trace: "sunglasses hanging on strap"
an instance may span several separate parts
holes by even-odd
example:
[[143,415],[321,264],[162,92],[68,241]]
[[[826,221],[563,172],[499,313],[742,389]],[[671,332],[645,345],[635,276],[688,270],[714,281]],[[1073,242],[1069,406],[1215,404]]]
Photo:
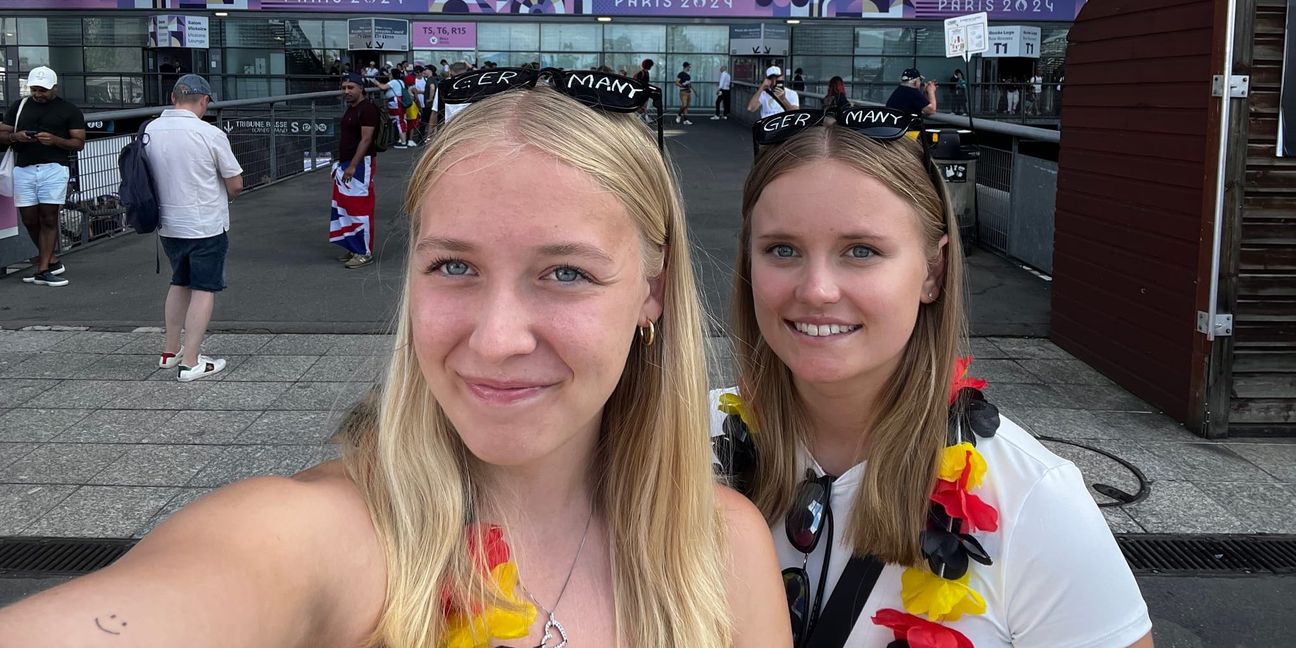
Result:
[[[794,501],[785,518],[785,530],[790,546],[804,554],[803,566],[784,569],[782,573],[790,614],[795,648],[839,648],[845,644],[883,569],[883,564],[873,556],[851,556],[826,604],[823,600],[833,541],[834,523],[830,504],[833,476],[815,477],[811,472],[798,486]],[[811,604],[810,579],[805,566],[821,539],[826,543],[817,591]]]
[[591,108],[614,113],[635,113],[652,101],[656,109],[657,140],[660,150],[664,145],[662,121],[663,110],[661,90],[655,86],[622,75],[593,71],[566,71],[556,68],[499,68],[469,73],[441,80],[438,85],[442,110],[448,105],[471,104],[508,90],[534,88],[540,79],[546,78],[556,90]]

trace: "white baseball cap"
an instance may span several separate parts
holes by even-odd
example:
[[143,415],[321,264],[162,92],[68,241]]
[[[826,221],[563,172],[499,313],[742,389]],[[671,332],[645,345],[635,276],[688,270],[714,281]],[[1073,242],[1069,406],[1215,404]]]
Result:
[[772,66],[766,69],[765,75],[766,77],[775,76],[780,76],[783,74],[781,68],[777,66]]
[[29,72],[27,80],[28,87],[35,86],[48,89],[53,88],[57,83],[57,74],[49,67],[42,66],[33,69]]

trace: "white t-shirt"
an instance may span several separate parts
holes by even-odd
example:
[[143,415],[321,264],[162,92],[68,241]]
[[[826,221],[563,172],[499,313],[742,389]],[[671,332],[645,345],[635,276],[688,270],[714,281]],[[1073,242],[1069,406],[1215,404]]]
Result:
[[[782,105],[768,92],[760,90],[759,100],[760,102],[760,117],[762,118],[781,113],[786,111]],[[799,96],[797,92],[786,87],[783,100],[794,110],[799,108]]]
[[173,108],[163,111],[160,117],[149,123],[145,131],[149,138],[145,150],[147,163],[154,181],[160,208],[159,234],[164,237],[194,239],[219,235],[229,229],[229,199],[223,179],[240,175],[243,170],[232,152],[227,135],[219,128],[205,122],[188,110]]
[[404,89],[404,83],[402,80],[393,78],[388,83],[388,89],[386,90],[387,108],[400,108],[399,101]]
[[[987,612],[943,624],[964,634],[978,648],[1125,648],[1149,632],[1152,624],[1140,590],[1104,519],[1073,463],[1055,456],[1019,426],[1004,417],[994,438],[977,440],[977,448],[987,463],[984,481],[975,493],[1000,513],[997,531],[973,533],[994,562],[991,567],[971,562],[969,586],[985,598]],[[900,595],[903,566],[887,564],[843,648],[884,648],[895,638],[891,630],[870,621],[881,608],[905,611]],[[833,482],[830,505],[835,524],[825,597],[832,593],[851,554],[843,542],[845,524],[868,462],[852,467]],[[781,519],[771,528],[781,567],[802,566],[805,556],[791,547]],[[806,563],[812,597],[817,587],[827,543],[821,542]],[[720,436],[726,415],[716,409],[720,394],[733,389],[711,391],[712,436]],[[803,451],[800,465],[812,467],[819,476],[825,472]]]
[[731,87],[731,78],[730,74],[726,71],[720,73],[718,85],[718,90],[729,90]]
[[427,84],[427,80],[420,76],[415,79],[414,88],[418,90],[418,92],[414,94],[421,110],[425,107],[425,97]]

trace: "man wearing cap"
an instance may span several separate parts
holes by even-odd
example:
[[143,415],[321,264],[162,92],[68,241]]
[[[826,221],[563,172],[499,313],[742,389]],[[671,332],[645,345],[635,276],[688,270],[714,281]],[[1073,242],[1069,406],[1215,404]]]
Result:
[[[159,233],[161,244],[170,261],[173,272],[165,305],[165,343],[159,361],[160,368],[178,368],[177,380],[185,383],[217,373],[225,368],[226,360],[201,355],[201,344],[213,311],[215,294],[225,288],[225,262],[228,249],[229,203],[243,190],[242,169],[223,130],[201,119],[213,97],[209,83],[197,74],[186,74],[177,80],[171,96],[174,106],[146,125],[146,157],[155,186],[160,209]],[[182,348],[181,331],[186,332]]]
[[749,112],[760,110],[760,117],[762,118],[788,111],[797,110],[799,106],[799,96],[797,92],[786,88],[784,84],[782,70],[777,66],[770,66],[766,71],[766,77],[757,91],[752,97],[747,106]]
[[347,107],[339,126],[337,155],[331,172],[332,192],[329,241],[347,250],[339,259],[349,269],[361,268],[373,262],[374,225],[376,208],[374,178],[377,150],[375,144],[376,132],[383,118],[377,105],[365,99],[364,80],[359,75],[353,74],[343,79],[341,86],[342,94]]
[[24,282],[50,286],[64,286],[68,284],[63,264],[54,257],[59,228],[59,212],[65,201],[69,174],[70,153],[83,150],[86,134],[83,114],[75,105],[57,96],[57,75],[51,68],[41,66],[30,71],[26,82],[31,96],[13,104],[6,112],[0,125],[0,144],[11,146],[15,152],[14,199],[23,223],[38,251],[38,256],[31,261],[36,269],[35,274],[23,278]]
[[928,81],[924,84],[921,74],[916,68],[909,68],[902,72],[900,84],[893,92],[886,103],[887,107],[899,110],[913,114],[928,115],[936,112],[936,81]]

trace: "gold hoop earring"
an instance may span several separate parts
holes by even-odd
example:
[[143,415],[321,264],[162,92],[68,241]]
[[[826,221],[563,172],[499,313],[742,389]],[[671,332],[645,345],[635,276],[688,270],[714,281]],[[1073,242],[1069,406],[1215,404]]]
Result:
[[651,347],[655,341],[655,326],[651,319],[646,327],[638,327],[638,331],[641,343],[646,347]]

